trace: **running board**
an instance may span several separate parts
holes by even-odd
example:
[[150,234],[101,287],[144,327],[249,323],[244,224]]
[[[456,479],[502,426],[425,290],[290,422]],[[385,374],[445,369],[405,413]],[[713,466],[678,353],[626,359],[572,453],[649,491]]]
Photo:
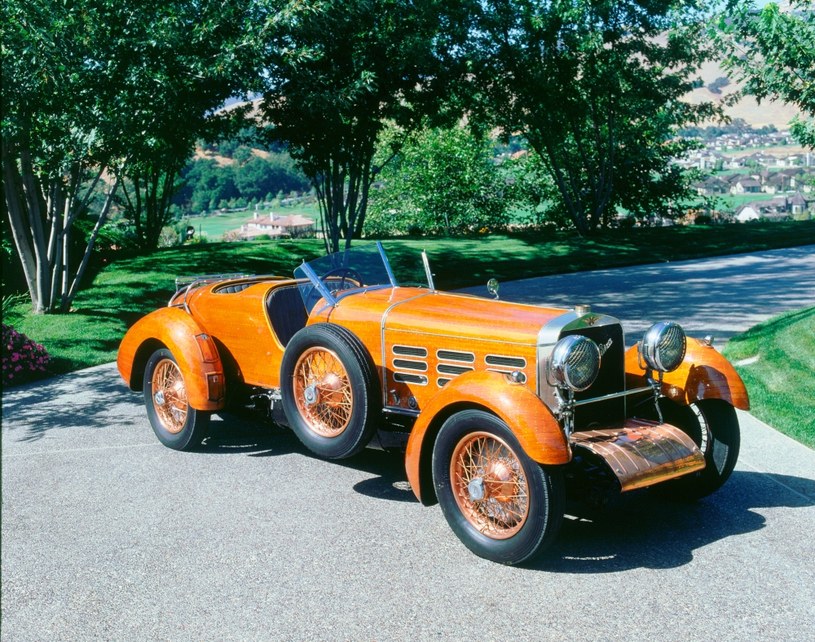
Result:
[[649,486],[697,471],[705,467],[704,455],[685,432],[670,424],[637,419],[630,419],[620,428],[575,432],[569,437],[573,447],[586,449],[602,458],[619,480],[622,492]]

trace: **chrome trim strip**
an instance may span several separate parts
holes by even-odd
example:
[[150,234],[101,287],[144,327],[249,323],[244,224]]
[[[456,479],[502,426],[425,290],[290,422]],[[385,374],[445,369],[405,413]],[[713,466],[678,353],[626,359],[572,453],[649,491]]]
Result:
[[403,370],[412,371],[426,372],[428,368],[427,362],[409,359],[405,359],[395,358],[392,363],[394,368]]
[[[527,365],[527,360],[523,357],[515,357],[506,355],[492,354],[485,355],[485,365],[504,368],[509,368],[517,370],[525,368]],[[503,362],[495,362],[495,360],[500,360]]]
[[625,397],[648,392],[649,393],[653,393],[653,388],[649,387],[642,387],[634,389],[622,391],[588,399],[573,402],[573,406],[575,407],[608,400],[621,397]]
[[428,352],[426,348],[418,346],[410,346],[399,344],[394,344],[391,348],[392,354],[404,357],[427,358]]
[[428,383],[428,376],[411,373],[395,372],[393,376],[394,381],[400,383],[410,384],[422,386],[426,386]]
[[381,284],[377,285],[365,286],[358,288],[346,289],[338,291],[334,294],[338,303],[347,297],[371,291],[376,291],[378,290],[389,289],[393,287],[388,284]]
[[453,365],[451,364],[437,364],[436,369],[436,373],[448,375],[457,376],[461,374],[475,370],[474,367]]
[[[475,363],[475,353],[471,352],[446,349],[437,349],[436,354],[437,359],[445,361],[449,361],[457,363],[466,363],[470,364]],[[442,352],[451,355],[459,355],[467,358],[458,358],[454,356],[443,356]]]

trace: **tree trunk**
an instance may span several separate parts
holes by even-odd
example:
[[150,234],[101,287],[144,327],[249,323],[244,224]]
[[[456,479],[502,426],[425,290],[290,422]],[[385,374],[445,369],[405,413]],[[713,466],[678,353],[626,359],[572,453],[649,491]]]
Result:
[[110,188],[78,267],[72,279],[70,249],[76,219],[86,208],[104,172],[104,167],[99,169],[88,187],[80,187],[85,172],[81,166],[74,166],[67,175],[60,177],[40,177],[35,173],[28,151],[23,147],[12,150],[9,142],[4,139],[2,160],[5,203],[17,254],[22,266],[34,312],[38,314],[61,312],[67,312],[70,308],[88,264],[100,229],[106,219],[119,182],[118,178]]

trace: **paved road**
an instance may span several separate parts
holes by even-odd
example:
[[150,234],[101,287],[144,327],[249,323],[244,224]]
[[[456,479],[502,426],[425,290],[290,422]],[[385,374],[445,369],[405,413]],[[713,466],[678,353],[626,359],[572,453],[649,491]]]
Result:
[[447,639],[640,640],[711,639],[810,640],[815,613],[815,453],[741,412],[743,452],[732,479],[716,494],[692,506],[662,503],[647,492],[629,494],[604,518],[591,520],[574,508],[549,556],[531,568],[506,568],[472,556],[453,536],[438,509],[419,506],[408,489],[399,457],[371,450],[343,465],[311,459],[291,434],[234,415],[216,418],[216,435],[202,452],[178,453],[160,446],[151,433],[139,397],[123,388],[110,364],[3,393],[2,460],[2,640],[166,639],[171,640],[404,640]]
[[[526,279],[502,284],[500,297],[511,301],[572,307],[579,303],[590,303],[594,309],[616,317],[622,321],[627,334],[627,343],[633,344],[651,323],[667,319],[680,320],[688,332],[695,336],[714,335],[719,344],[765,319],[785,311],[815,305],[815,245],[795,248],[713,258],[699,261],[685,261]],[[485,286],[464,290],[486,296]]]

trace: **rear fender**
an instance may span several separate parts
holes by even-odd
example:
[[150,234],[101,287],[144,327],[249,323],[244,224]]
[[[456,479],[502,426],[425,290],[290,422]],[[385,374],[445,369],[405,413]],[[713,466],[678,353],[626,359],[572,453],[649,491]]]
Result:
[[189,406],[198,410],[211,411],[223,408],[225,397],[225,380],[223,366],[214,341],[203,330],[188,313],[177,307],[167,307],[154,311],[141,319],[128,330],[120,345],[117,360],[117,366],[122,377],[132,390],[142,390],[145,367],[151,354],[162,347],[169,349],[178,363],[186,386]]
[[[749,399],[744,383],[729,361],[710,345],[694,338],[688,338],[686,354],[683,362],[676,370],[664,374],[662,392],[665,396],[680,404],[687,405],[703,399],[720,399],[739,409],[749,410]],[[628,388],[644,386],[647,382],[644,369],[639,364],[637,345],[627,350],[625,359],[626,383]]]
[[432,451],[436,436],[445,420],[457,411],[469,408],[481,408],[494,414],[503,420],[516,437],[529,457],[540,464],[555,465],[568,463],[571,459],[571,451],[567,440],[558,422],[541,400],[525,384],[513,383],[505,373],[488,372],[469,372],[458,376],[446,385],[422,411],[411,432],[406,449],[406,468],[408,480],[415,495],[424,504],[429,505],[437,502],[432,479]]

